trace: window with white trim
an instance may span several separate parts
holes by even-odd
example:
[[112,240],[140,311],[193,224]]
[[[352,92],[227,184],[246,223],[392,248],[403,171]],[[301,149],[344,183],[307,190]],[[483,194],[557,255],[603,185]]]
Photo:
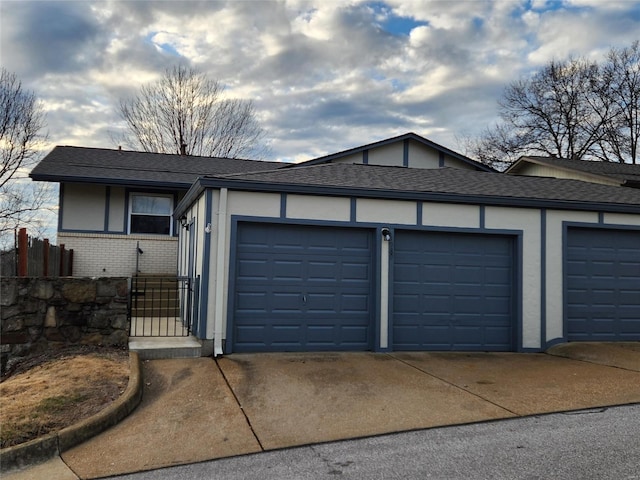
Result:
[[172,235],[173,231],[172,210],[173,212],[173,196],[169,195],[143,194],[134,193],[130,195],[129,228],[129,234],[149,234]]

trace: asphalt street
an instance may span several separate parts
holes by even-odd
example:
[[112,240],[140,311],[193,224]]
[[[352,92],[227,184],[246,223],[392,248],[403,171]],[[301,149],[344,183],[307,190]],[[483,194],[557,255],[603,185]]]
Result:
[[640,480],[640,404],[603,408],[409,432],[348,441],[342,441],[274,451],[108,478],[123,480],[260,479],[405,479],[411,478],[428,479],[591,479]]

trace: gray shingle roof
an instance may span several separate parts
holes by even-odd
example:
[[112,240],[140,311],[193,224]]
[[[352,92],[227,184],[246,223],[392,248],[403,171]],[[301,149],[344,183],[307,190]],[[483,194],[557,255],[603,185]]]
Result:
[[218,181],[230,180],[241,183],[267,184],[272,186],[285,185],[301,187],[312,187],[342,188],[382,192],[403,192],[445,194],[475,197],[519,199],[551,201],[633,205],[640,207],[640,190],[616,187],[573,180],[509,175],[450,168],[432,169],[416,169],[355,164],[323,164],[313,166],[290,168],[244,174],[217,176]]
[[640,183],[640,164],[631,164],[610,162],[579,160],[574,160],[561,158],[534,156],[525,156],[523,160],[530,159],[548,165],[568,169],[609,177],[634,183]]
[[34,180],[49,181],[73,181],[78,182],[124,184],[187,188],[200,176],[236,173],[278,168],[285,165],[279,162],[188,156],[184,157],[177,155],[67,146],[57,146],[33,169],[30,175]]

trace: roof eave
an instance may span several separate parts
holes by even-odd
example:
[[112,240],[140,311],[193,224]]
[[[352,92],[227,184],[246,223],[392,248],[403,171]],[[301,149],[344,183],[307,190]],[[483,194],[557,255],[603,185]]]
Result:
[[[405,191],[350,187],[311,185],[304,185],[224,179],[208,177],[202,177],[197,180],[197,193],[191,201],[201,192],[207,188],[226,188],[237,190],[318,195],[358,196],[363,197],[408,200],[425,200],[442,203],[474,204],[517,207],[562,209],[586,211],[602,211],[620,213],[640,213],[640,204],[630,204],[582,201],[570,200],[540,199],[520,197],[481,195],[471,195],[455,193],[418,191]],[[192,189],[185,196],[184,202]]]
[[193,184],[190,182],[173,182],[145,180],[120,179],[106,178],[84,177],[38,174],[29,174],[33,181],[39,181],[61,183],[85,183],[107,185],[137,186],[142,187],[164,188],[171,189],[187,189]]

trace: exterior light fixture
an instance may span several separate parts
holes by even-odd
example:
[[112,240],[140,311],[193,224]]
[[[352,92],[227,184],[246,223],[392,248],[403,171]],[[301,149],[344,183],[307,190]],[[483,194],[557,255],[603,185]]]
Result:
[[385,227],[381,229],[381,234],[385,242],[386,241],[391,241],[391,232],[389,228],[387,227]]

